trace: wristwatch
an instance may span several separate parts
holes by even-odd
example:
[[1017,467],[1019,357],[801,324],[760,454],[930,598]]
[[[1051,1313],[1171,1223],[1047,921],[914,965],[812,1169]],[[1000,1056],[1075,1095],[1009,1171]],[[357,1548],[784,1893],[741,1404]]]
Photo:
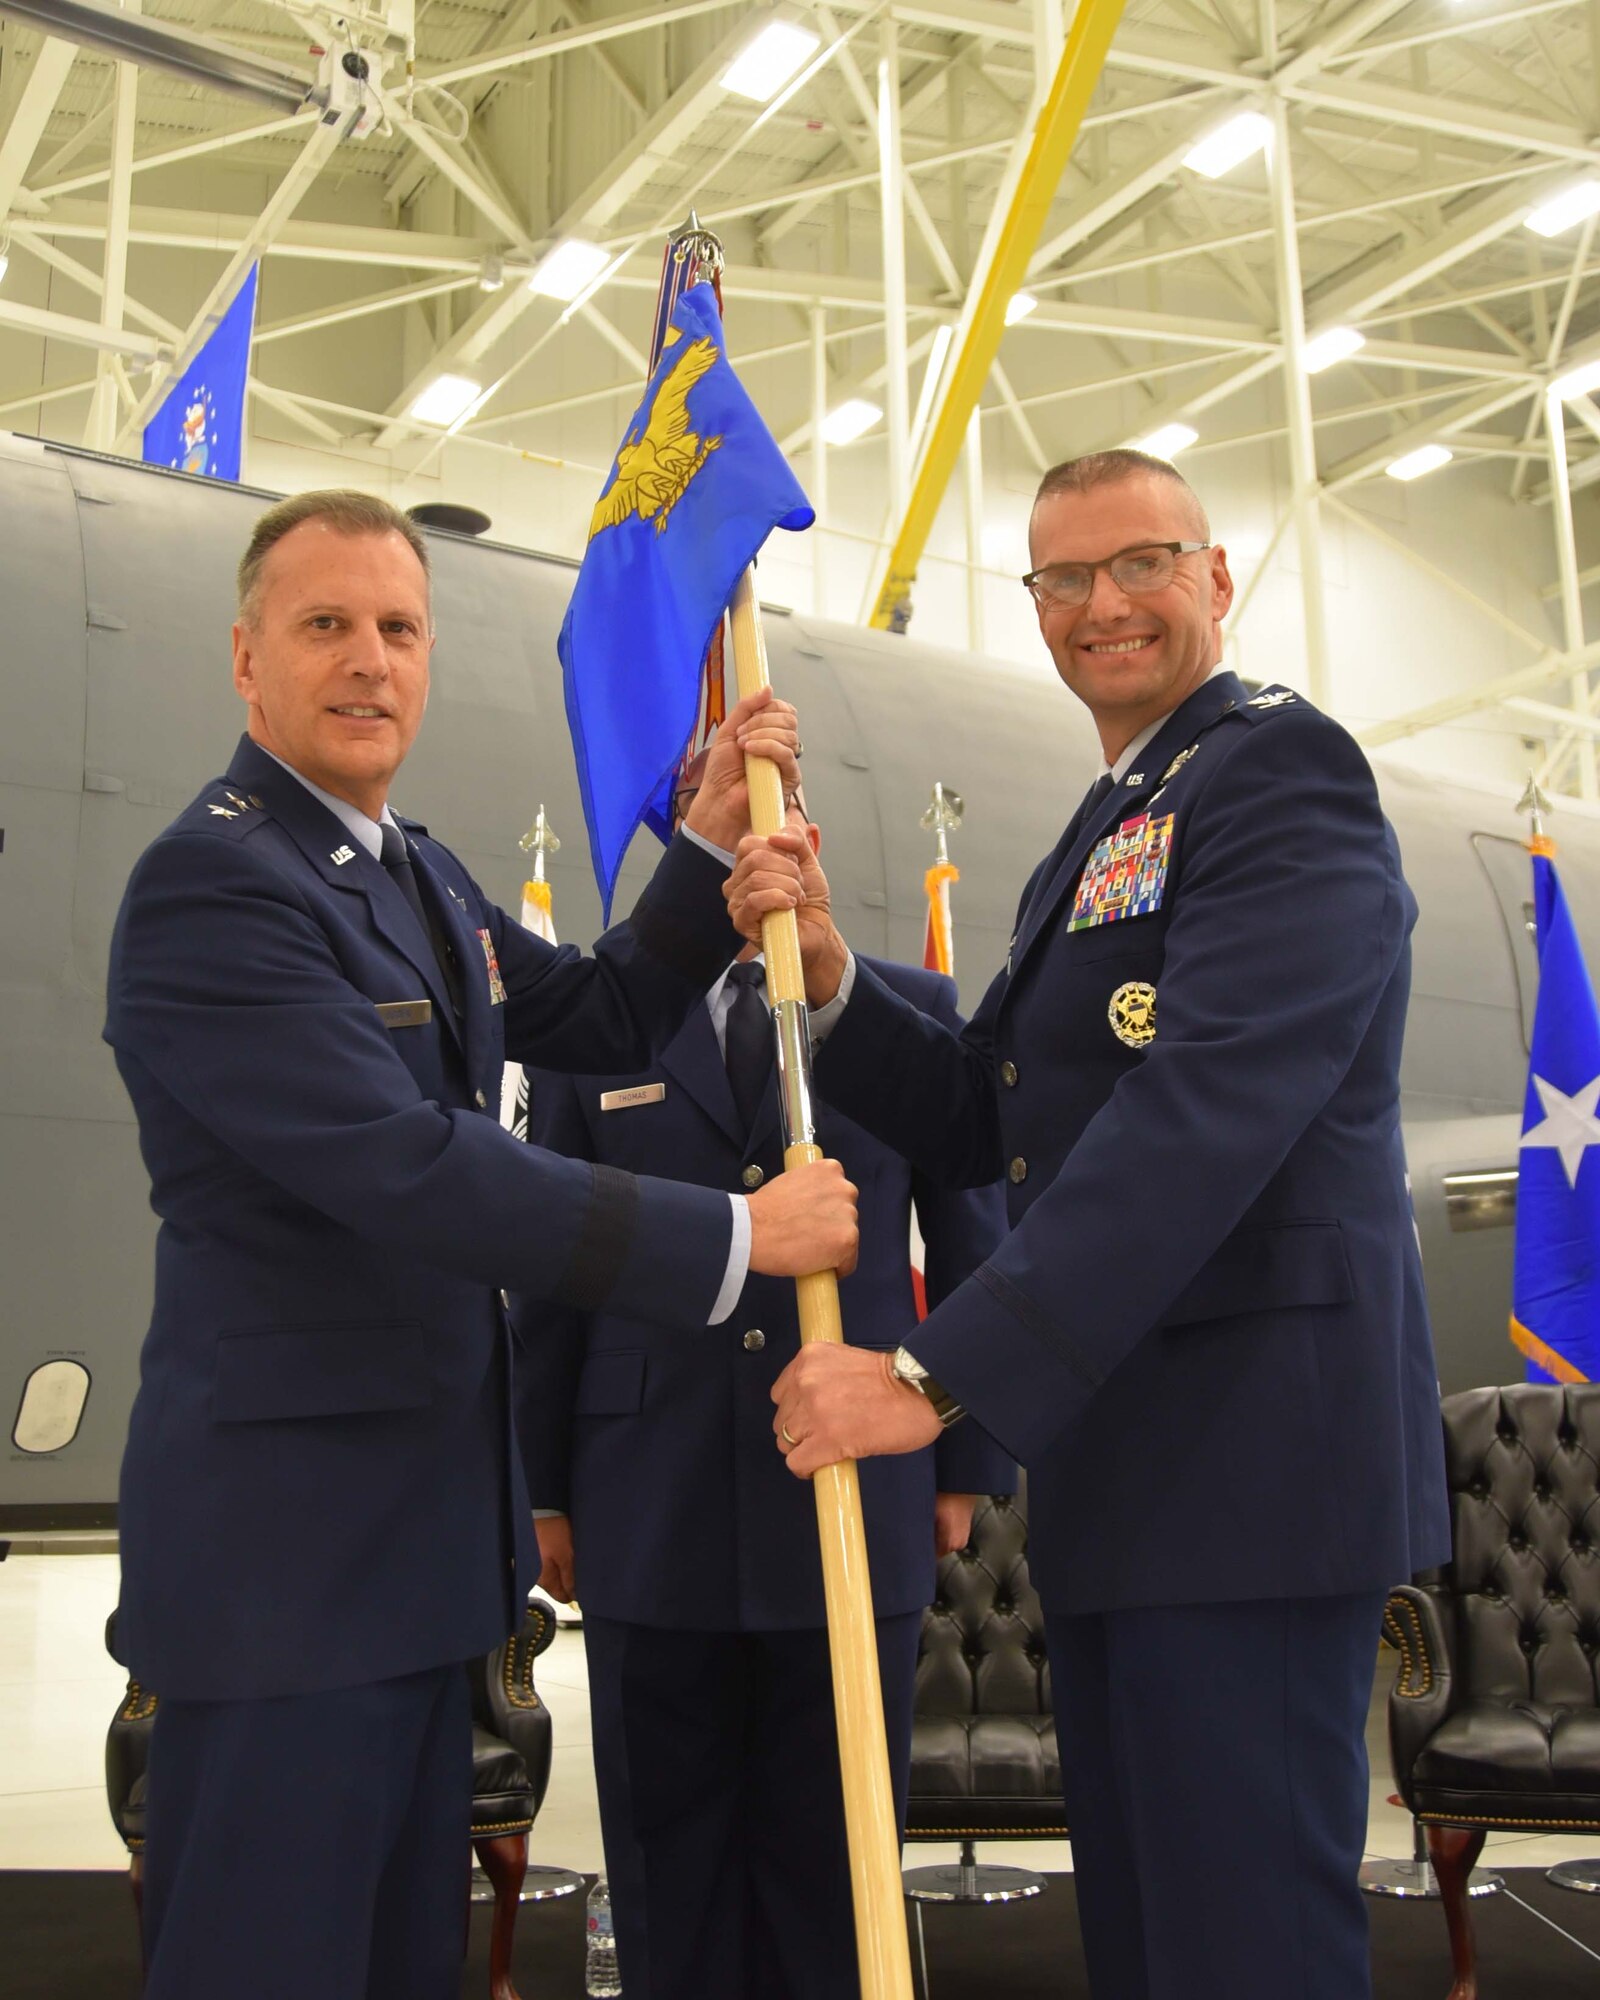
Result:
[[913,1388],[928,1401],[943,1427],[947,1428],[965,1415],[965,1409],[928,1372],[903,1345],[895,1350],[891,1360],[891,1372],[895,1378]]

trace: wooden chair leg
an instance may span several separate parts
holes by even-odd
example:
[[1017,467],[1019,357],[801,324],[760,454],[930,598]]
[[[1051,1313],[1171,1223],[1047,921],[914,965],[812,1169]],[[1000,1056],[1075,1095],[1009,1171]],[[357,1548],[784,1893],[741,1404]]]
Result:
[[1439,1884],[1450,1941],[1455,1979],[1447,2000],[1478,2000],[1476,1944],[1467,1883],[1485,1842],[1486,1829],[1429,1823],[1426,1830],[1429,1854]]
[[495,1889],[495,1903],[490,1951],[490,2000],[520,2000],[512,1975],[511,1960],[520,1893],[527,1870],[528,1840],[526,1834],[478,1838],[473,1844],[479,1861]]

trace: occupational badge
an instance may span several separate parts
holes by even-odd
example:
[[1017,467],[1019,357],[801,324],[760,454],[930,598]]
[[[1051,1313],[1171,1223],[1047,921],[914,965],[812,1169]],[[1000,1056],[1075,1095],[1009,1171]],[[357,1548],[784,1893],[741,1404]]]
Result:
[[1111,922],[1152,913],[1161,907],[1171,855],[1174,814],[1155,817],[1148,812],[1125,821],[1097,844],[1085,864],[1066,929],[1069,933]]
[[1161,783],[1165,784],[1196,754],[1199,744],[1191,744],[1175,757],[1162,773]]
[[1126,982],[1117,988],[1111,997],[1108,1008],[1108,1020],[1117,1039],[1130,1048],[1142,1049],[1154,1040],[1156,1031],[1156,988],[1147,982]]
[[484,952],[487,968],[490,1000],[492,1005],[503,1005],[507,997],[498,964],[497,955],[491,933],[487,928],[478,928],[476,934]]

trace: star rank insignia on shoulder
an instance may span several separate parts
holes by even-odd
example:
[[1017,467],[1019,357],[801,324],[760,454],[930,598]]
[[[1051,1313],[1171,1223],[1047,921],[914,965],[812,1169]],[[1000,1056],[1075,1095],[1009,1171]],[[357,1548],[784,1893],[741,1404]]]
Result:
[[208,809],[212,815],[231,820],[239,817],[238,812],[218,803],[210,803]]
[[1252,698],[1247,705],[1254,708],[1267,709],[1274,709],[1293,702],[1296,698],[1294,692],[1285,688],[1264,693]]

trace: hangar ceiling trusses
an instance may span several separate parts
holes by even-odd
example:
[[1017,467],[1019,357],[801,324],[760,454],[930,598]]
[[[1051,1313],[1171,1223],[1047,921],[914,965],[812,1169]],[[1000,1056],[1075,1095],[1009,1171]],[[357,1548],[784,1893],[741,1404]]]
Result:
[[[64,0],[0,0],[0,232],[15,275],[0,283],[0,418],[128,446],[171,370],[250,258],[265,260],[251,391],[303,438],[414,468],[452,437],[488,450],[567,458],[574,415],[594,411],[613,429],[636,388],[661,235],[692,204],[726,239],[730,340],[780,437],[812,454],[811,483],[840,494],[828,457],[891,443],[880,565],[914,490],[991,219],[1058,63],[1070,15],[1064,0],[786,0],[770,11],[731,0],[367,0],[348,11],[290,0],[145,0],[150,35],[235,51],[231,67],[308,80],[309,102],[245,105],[193,69],[139,68],[76,40]],[[1600,246],[1593,214],[1546,238],[1526,227],[1531,209],[1600,176],[1600,0],[1129,0],[1025,275],[1034,310],[1007,327],[966,450],[1019,452],[1024,467],[1183,423],[1198,467],[1247,443],[1282,443],[1286,540],[1304,534],[1414,446],[1453,452],[1433,491],[1487,460],[1510,498],[1549,513],[1555,554],[1547,630],[1488,608],[1528,646],[1528,666],[1459,699],[1540,725],[1548,776],[1594,796],[1595,725],[1585,605],[1595,586],[1565,528],[1569,497],[1600,481],[1600,413],[1584,390],[1549,391],[1600,353]],[[769,13],[817,37],[800,75],[764,106],[729,94],[721,78]],[[1260,114],[1277,142],[1213,179],[1186,163],[1195,144],[1242,111]],[[569,300],[537,295],[526,279],[569,236],[605,252],[591,285]],[[353,52],[369,58],[362,100],[332,129],[315,87]],[[862,447],[820,446],[821,420],[853,397],[885,408]],[[1311,676],[1337,708],[1339,681],[1322,664],[1314,561],[1304,562]],[[418,417],[417,396],[448,374],[472,393],[448,426]],[[1364,336],[1360,351],[1312,376],[1318,338],[1339,327]],[[1438,705],[1375,727],[1372,740],[1437,725]]]

